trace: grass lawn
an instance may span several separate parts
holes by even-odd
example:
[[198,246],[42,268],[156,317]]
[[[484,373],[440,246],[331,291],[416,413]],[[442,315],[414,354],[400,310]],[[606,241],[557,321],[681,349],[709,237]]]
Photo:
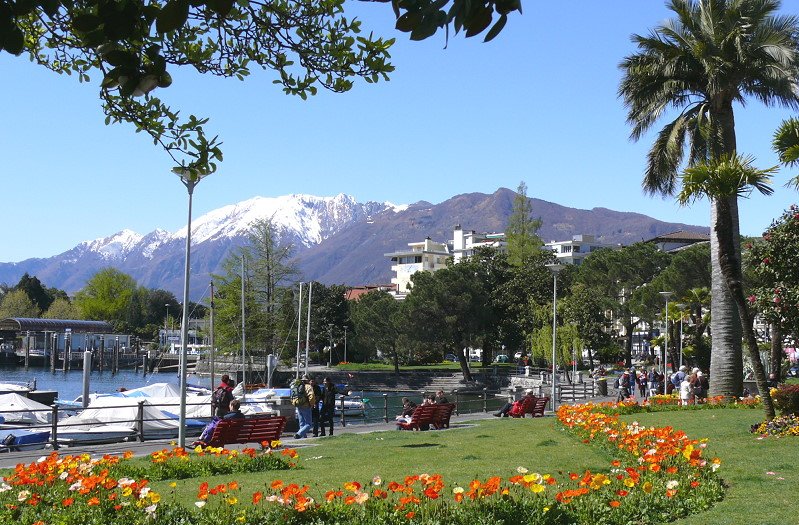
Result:
[[762,421],[762,410],[725,409],[676,412],[666,412],[625,416],[625,420],[636,420],[642,424],[658,426],[670,425],[685,431],[689,437],[709,438],[710,457],[719,456],[722,461],[721,475],[729,486],[724,500],[707,512],[685,518],[677,522],[682,525],[785,525],[799,523],[796,498],[796,488],[799,483],[799,470],[797,450],[799,442],[795,437],[759,439],[748,431],[750,425]]
[[[440,473],[449,485],[465,486],[474,478],[484,479],[496,475],[506,478],[514,474],[517,466],[563,478],[568,471],[607,471],[613,458],[603,451],[584,444],[557,427],[553,418],[516,420],[510,419],[478,421],[474,427],[438,432],[402,432],[396,431],[341,435],[316,441],[319,445],[298,447],[301,468],[297,470],[235,475],[245,494],[262,488],[274,479],[310,485],[315,496],[320,497],[327,489],[340,488],[344,481],[359,481],[367,485],[377,474],[385,481],[401,480],[407,475],[423,473]],[[718,455],[722,461],[721,475],[729,486],[725,499],[708,512],[680,519],[677,523],[686,525],[793,524],[798,522],[795,489],[799,480],[795,438],[768,438],[761,440],[748,432],[749,426],[759,421],[762,413],[758,410],[720,409],[710,410],[664,412],[624,416],[629,421],[636,420],[645,425],[670,426],[684,430],[692,438],[709,438],[708,459]],[[166,482],[154,483],[154,488],[166,496],[170,494],[189,505],[194,501],[199,483],[206,480],[213,484],[231,481],[230,475],[212,479],[194,479],[178,482],[174,489]]]

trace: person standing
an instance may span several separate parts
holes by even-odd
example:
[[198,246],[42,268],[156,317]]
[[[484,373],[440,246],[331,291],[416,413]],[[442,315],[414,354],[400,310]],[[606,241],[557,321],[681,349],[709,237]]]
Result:
[[333,432],[335,405],[337,390],[330,377],[325,377],[323,384],[322,400],[320,414],[321,436],[326,436],[325,427],[329,424],[329,435],[332,436]]
[[297,433],[294,435],[295,439],[302,439],[307,437],[308,431],[312,429],[312,407],[316,400],[314,390],[309,383],[311,377],[304,375],[301,379],[295,380],[291,389],[291,402],[294,407],[299,427]]
[[314,397],[316,401],[311,405],[312,413],[313,436],[317,438],[319,434],[320,418],[320,404],[322,397],[322,388],[317,384],[315,379],[311,377],[309,383],[314,392]]
[[233,399],[233,388],[230,384],[231,380],[228,374],[223,374],[220,383],[214,391],[212,395],[212,410],[215,416],[222,418],[229,412],[230,403]]

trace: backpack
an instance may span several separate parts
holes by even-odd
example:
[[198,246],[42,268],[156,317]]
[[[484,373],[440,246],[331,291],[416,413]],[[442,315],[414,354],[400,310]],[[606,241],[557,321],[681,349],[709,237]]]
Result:
[[292,384],[290,392],[291,404],[296,407],[299,406],[304,406],[309,404],[308,402],[307,393],[305,389],[305,384],[300,381],[296,381]]
[[220,386],[214,392],[212,396],[212,407],[216,410],[220,409],[224,412],[228,412],[229,408],[230,402],[233,398],[232,392],[228,389]]

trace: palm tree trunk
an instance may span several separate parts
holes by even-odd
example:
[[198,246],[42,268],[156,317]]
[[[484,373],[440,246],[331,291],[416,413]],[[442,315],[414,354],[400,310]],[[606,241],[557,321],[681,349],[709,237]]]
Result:
[[[710,235],[711,257],[711,332],[710,395],[714,396],[718,395],[738,397],[742,395],[743,383],[743,370],[741,340],[742,335],[741,326],[736,304],[731,295],[720,265],[720,244],[718,232],[714,225]],[[738,225],[737,196],[724,201],[732,222],[730,227],[731,241],[734,249],[738,239]],[[711,199],[711,224],[715,225],[719,219],[719,202],[715,199]]]
[[748,352],[751,359],[757,387],[760,394],[767,420],[772,420],[775,416],[775,410],[766,380],[765,373],[753,327],[753,318],[746,303],[743,287],[740,260],[737,255],[740,251],[736,251],[734,230],[730,203],[738,200],[734,199],[721,199],[716,202],[716,212],[713,230],[718,239],[719,257],[718,261],[730,293],[737,306],[738,315],[743,332]]

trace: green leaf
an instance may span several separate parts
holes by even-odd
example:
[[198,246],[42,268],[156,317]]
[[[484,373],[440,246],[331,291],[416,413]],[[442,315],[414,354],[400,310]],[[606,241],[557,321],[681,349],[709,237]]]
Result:
[[507,21],[507,15],[502,14],[496,23],[492,27],[486,35],[483,42],[488,42],[494,39],[501,31],[504,27]]
[[113,66],[124,66],[135,67],[139,62],[138,56],[130,52],[121,50],[111,50],[102,58],[109,64]]
[[485,7],[478,7],[464,23],[464,27],[466,28],[466,32],[465,36],[468,38],[479,34],[488,27],[492,19],[492,9]]
[[183,26],[187,22],[190,4],[187,0],[170,0],[161,10],[158,15],[156,21],[156,29],[159,34],[167,33],[175,30]]
[[45,13],[49,16],[54,16],[58,11],[60,5],[58,0],[40,0],[40,5]]
[[234,4],[234,0],[208,0],[208,7],[222,17],[226,17],[232,9]]
[[14,55],[18,55],[21,54],[24,48],[24,36],[21,30],[14,25],[11,30],[6,33],[4,40],[4,47],[6,51]]
[[404,32],[409,32],[415,29],[419,24],[422,20],[422,14],[417,11],[413,12],[407,12],[398,18],[395,26],[397,30]]
[[91,14],[82,14],[76,16],[73,20],[73,27],[77,32],[88,33],[98,28],[103,21],[97,15]]

